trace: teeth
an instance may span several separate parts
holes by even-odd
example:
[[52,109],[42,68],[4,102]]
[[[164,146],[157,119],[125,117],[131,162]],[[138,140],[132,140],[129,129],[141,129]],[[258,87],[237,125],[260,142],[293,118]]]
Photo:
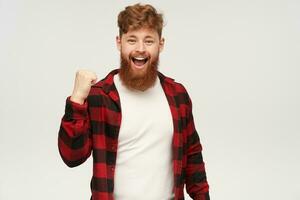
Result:
[[134,57],[134,59],[138,60],[142,61],[140,60],[145,60],[147,58],[138,57]]

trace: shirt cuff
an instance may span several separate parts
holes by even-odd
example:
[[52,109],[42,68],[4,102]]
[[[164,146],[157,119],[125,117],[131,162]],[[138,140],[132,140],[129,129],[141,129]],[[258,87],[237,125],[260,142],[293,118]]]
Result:
[[88,106],[87,101],[83,101],[85,102],[82,104],[77,103],[70,100],[71,95],[70,97],[69,95],[66,100],[65,113],[65,117],[64,115],[65,120],[82,119],[84,119],[83,120],[88,118]]

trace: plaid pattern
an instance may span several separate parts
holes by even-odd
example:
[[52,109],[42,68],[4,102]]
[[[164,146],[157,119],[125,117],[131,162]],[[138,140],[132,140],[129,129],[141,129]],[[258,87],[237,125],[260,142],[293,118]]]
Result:
[[[58,146],[61,157],[67,166],[71,167],[75,167],[83,163],[92,153],[93,159],[93,176],[90,183],[92,194],[91,200],[113,200],[114,176],[118,144],[118,135],[121,123],[121,108],[119,96],[113,81],[113,76],[119,72],[117,68],[108,74],[104,79],[92,86],[89,96],[83,105],[78,104],[70,101],[70,96],[66,101],[65,113],[62,119],[58,136]],[[185,183],[187,192],[193,200],[209,200],[209,187],[207,182],[204,164],[201,153],[202,149],[197,131],[195,129],[192,113],[192,103],[184,86],[165,76],[159,72],[158,75],[169,104],[173,119],[173,124],[174,130],[172,148],[173,157],[174,185],[175,200],[184,200],[183,188]]]

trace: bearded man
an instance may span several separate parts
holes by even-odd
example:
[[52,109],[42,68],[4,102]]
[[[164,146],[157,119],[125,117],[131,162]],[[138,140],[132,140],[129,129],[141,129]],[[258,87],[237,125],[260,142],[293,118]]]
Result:
[[119,13],[118,20],[119,34],[116,38],[117,46],[120,52],[120,68],[112,71],[103,79],[97,82],[97,77],[95,73],[84,70],[77,71],[72,95],[67,98],[65,112],[61,122],[58,139],[58,146],[61,157],[68,167],[74,167],[84,163],[92,153],[93,161],[93,175],[91,181],[92,200],[184,200],[184,194],[183,189],[185,184],[187,192],[192,199],[199,200],[209,200],[209,187],[206,176],[205,168],[202,156],[202,148],[193,120],[191,99],[183,85],[164,75],[158,71],[159,55],[164,46],[164,39],[162,35],[163,19],[162,14],[158,13],[154,7],[150,5],[135,4],[127,7]]

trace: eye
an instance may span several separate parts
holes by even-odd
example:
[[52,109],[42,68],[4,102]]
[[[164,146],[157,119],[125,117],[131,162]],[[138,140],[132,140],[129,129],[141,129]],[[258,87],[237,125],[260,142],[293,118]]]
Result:
[[150,45],[154,43],[154,41],[152,40],[147,40],[144,42],[148,45]]
[[137,41],[133,39],[129,39],[126,41],[130,44],[133,44]]

